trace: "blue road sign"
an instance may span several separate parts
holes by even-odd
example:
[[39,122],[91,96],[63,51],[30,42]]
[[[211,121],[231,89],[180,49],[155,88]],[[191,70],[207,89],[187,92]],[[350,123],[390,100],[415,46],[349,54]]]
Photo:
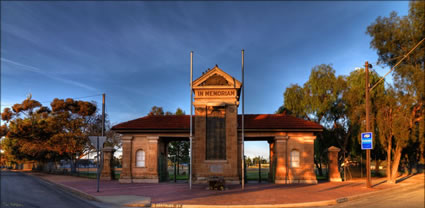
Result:
[[363,132],[365,133],[361,133],[361,146],[362,150],[373,149],[373,144],[372,146],[373,140],[373,136],[372,132]]

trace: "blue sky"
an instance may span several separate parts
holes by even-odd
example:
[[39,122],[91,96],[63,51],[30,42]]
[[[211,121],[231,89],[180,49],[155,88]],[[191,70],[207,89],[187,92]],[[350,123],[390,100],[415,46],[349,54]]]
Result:
[[[408,13],[408,1],[315,2],[274,1],[270,2],[204,2],[200,1],[170,2],[131,1],[127,2],[102,2],[98,1],[82,2],[9,2],[2,1],[1,17],[1,108],[23,101],[29,92],[34,98],[46,105],[54,98],[75,98],[98,95],[82,99],[101,102],[101,93],[106,93],[106,111],[113,124],[145,116],[153,105],[162,106],[164,110],[174,112],[179,106],[189,114],[190,99],[189,74],[189,51],[194,50],[194,80],[206,70],[218,64],[221,69],[240,80],[241,75],[241,49],[245,49],[246,113],[273,113],[283,102],[283,93],[286,87],[294,83],[303,84],[307,79],[313,66],[321,64],[332,64],[338,75],[346,75],[357,67],[361,67],[366,60],[373,63],[377,61],[376,51],[372,50],[369,44],[371,39],[364,31],[379,16],[388,16],[391,11],[396,11],[400,16]],[[246,149],[247,155],[268,155],[267,143],[249,142]],[[377,72],[382,75],[389,69],[375,66]]]

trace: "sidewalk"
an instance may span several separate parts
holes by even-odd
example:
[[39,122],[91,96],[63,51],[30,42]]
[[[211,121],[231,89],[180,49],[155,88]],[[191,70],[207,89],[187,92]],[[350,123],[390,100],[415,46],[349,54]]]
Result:
[[160,183],[158,184],[121,184],[117,181],[101,181],[100,186],[100,192],[96,192],[96,180],[71,176],[53,175],[38,173],[28,173],[54,183],[69,187],[92,196],[101,201],[114,202],[120,202],[117,204],[130,204],[135,201],[150,198],[153,205],[157,204],[196,205],[269,205],[303,203],[319,202],[310,206],[323,206],[329,204],[327,201],[332,200],[336,203],[337,199],[346,199],[356,195],[374,192],[397,187],[402,187],[414,184],[424,184],[424,173],[407,178],[399,183],[395,184],[389,184],[385,183],[385,179],[373,179],[374,188],[365,188],[365,180],[360,180],[345,182],[324,182],[316,185],[294,184],[287,185],[267,184],[246,184],[245,190],[241,190],[241,185],[229,185],[228,190],[222,191],[216,191],[206,190],[207,185],[194,185],[190,191],[188,184]]

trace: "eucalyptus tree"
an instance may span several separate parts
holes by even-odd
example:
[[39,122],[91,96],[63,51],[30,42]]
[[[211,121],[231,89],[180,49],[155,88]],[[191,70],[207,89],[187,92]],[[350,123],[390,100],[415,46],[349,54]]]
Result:
[[345,87],[344,77],[340,76],[336,76],[334,70],[331,65],[322,64],[312,68],[310,76],[308,80],[302,87],[296,84],[294,84],[287,88],[284,93],[284,109],[286,109],[296,116],[319,123],[325,127],[323,134],[319,134],[315,142],[315,152],[314,161],[320,175],[322,175],[322,163],[326,161],[326,151],[328,147],[337,143],[336,139],[333,135],[337,133],[334,129],[342,127],[340,122],[343,115],[340,111],[341,111],[342,94]]
[[[423,162],[425,158],[424,148],[425,144],[424,122],[425,106],[425,43],[417,47],[415,51],[395,68],[393,72],[395,97],[396,97],[396,106],[392,111],[392,132],[395,144],[394,155],[394,160],[391,172],[391,181],[394,182],[397,176],[398,167],[402,155],[403,149],[412,143],[418,143],[416,151],[420,152],[420,158]],[[367,28],[367,32],[372,38],[370,45],[377,51],[379,59],[379,63],[389,67],[393,67],[418,43],[425,38],[425,2],[421,1],[411,1],[409,5],[409,15],[401,17],[394,12],[391,13],[389,17],[379,17]]]
[[30,96],[22,102],[14,105],[10,108],[5,108],[2,113],[2,119],[7,123],[2,126],[2,136],[6,137],[2,141],[2,147],[5,152],[7,159],[13,161],[18,162],[28,160],[46,161],[56,156],[55,152],[46,149],[46,143],[50,138],[53,135],[57,132],[55,128],[51,128],[48,117],[50,110],[46,107],[41,105],[41,103],[32,99]]
[[48,148],[53,151],[57,152],[59,154],[64,156],[72,162],[71,169],[72,173],[76,171],[76,163],[85,152],[89,151],[88,147],[89,141],[88,139],[89,121],[93,120],[92,116],[96,116],[96,105],[90,102],[74,100],[70,98],[66,99],[56,99],[51,102],[51,107],[52,111],[49,119],[51,119],[51,124],[59,131],[50,138],[48,142]]

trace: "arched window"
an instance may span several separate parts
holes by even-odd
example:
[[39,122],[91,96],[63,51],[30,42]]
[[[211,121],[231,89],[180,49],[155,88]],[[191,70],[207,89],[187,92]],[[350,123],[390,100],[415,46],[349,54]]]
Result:
[[142,150],[138,150],[136,153],[136,167],[145,167],[145,152]]
[[291,161],[291,167],[298,168],[296,167],[300,167],[300,152],[297,150],[292,150],[291,153],[290,157]]

